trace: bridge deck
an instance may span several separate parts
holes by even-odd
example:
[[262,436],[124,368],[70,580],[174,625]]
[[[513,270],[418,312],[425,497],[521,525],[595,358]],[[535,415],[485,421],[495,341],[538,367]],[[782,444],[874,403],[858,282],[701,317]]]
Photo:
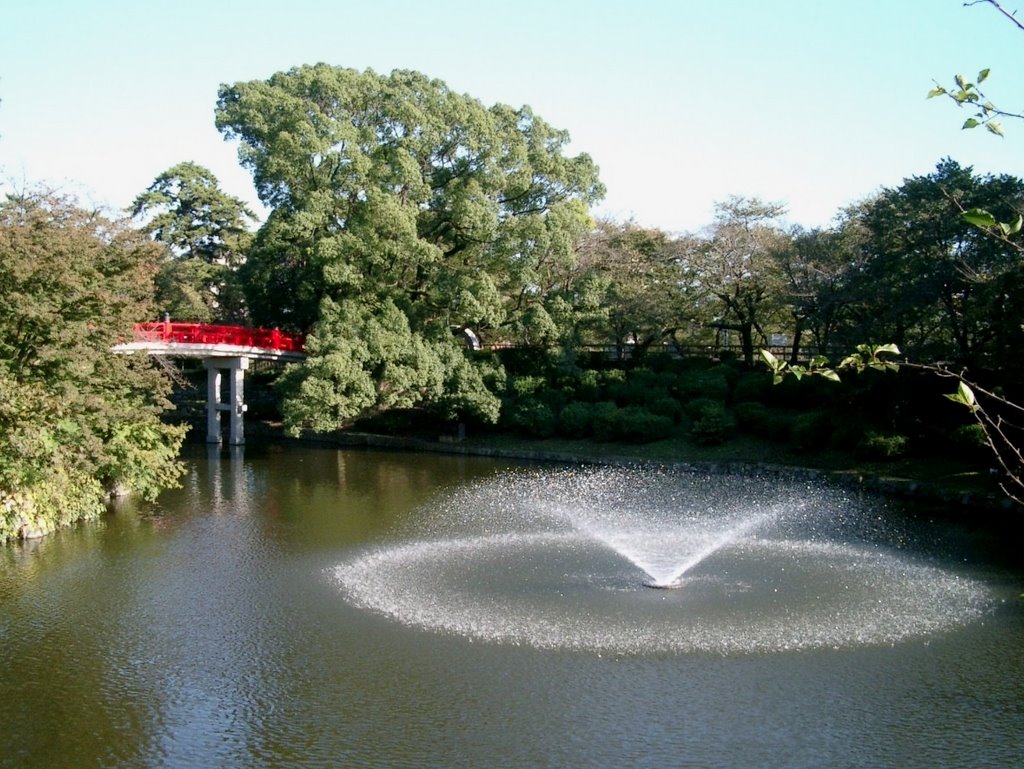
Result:
[[[243,395],[244,373],[252,359],[283,361],[300,361],[306,357],[303,336],[283,333],[278,330],[206,324],[165,322],[136,324],[133,330],[133,341],[115,345],[113,351],[122,354],[137,353],[170,357],[190,357],[201,358],[207,370],[207,442],[221,443],[221,413],[229,414],[229,442],[233,445],[244,444],[243,416],[246,410]],[[222,379],[227,378],[227,400],[222,399]]]
[[170,357],[193,357],[202,358],[225,357],[245,357],[253,359],[284,361],[300,361],[305,359],[304,345],[305,339],[302,335],[284,333],[276,329],[253,328],[208,324],[169,322],[136,324],[133,330],[133,341],[116,345],[113,351],[121,353],[139,352]]

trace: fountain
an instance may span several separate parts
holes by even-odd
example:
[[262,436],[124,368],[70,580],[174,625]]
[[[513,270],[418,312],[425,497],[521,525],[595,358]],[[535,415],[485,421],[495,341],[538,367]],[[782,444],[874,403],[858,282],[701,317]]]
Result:
[[747,476],[605,468],[509,474],[458,490],[416,517],[416,527],[395,544],[364,553],[337,567],[333,573],[348,600],[368,610],[418,628],[497,643],[620,654],[681,653],[746,653],[889,644],[948,631],[979,618],[992,602],[983,584],[916,560],[888,543],[892,538],[866,504],[829,488]]

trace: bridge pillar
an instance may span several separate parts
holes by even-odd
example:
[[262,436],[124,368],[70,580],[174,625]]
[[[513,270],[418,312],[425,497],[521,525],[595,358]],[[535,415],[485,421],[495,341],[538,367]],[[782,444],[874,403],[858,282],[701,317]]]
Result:
[[[203,359],[203,363],[208,372],[207,383],[207,443],[220,443],[222,439],[220,414],[224,411],[229,412],[229,445],[244,445],[244,429],[243,418],[246,407],[244,403],[243,391],[244,373],[249,364],[249,357],[215,357]],[[222,375],[225,371],[228,375],[228,397],[226,402],[221,400]]]

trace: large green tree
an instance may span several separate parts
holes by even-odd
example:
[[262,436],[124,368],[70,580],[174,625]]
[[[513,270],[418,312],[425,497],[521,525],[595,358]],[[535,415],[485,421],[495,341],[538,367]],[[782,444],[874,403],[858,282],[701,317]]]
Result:
[[135,197],[130,212],[154,239],[168,246],[170,253],[157,274],[157,303],[161,310],[177,318],[204,322],[219,321],[236,322],[244,319],[244,305],[235,275],[253,238],[246,225],[255,221],[255,216],[244,202],[222,191],[215,174],[195,163],[183,161],[158,176],[146,191]]
[[580,245],[580,262],[583,272],[576,284],[578,296],[585,307],[594,301],[586,289],[597,288],[596,298],[601,313],[591,313],[585,324],[591,334],[588,341],[615,346],[620,356],[629,348],[633,354],[640,355],[653,346],[678,341],[687,336],[696,321],[697,287],[685,282],[680,263],[682,250],[680,242],[661,230],[642,227],[630,222],[622,224],[602,220]]
[[179,470],[176,455],[184,430],[161,423],[160,416],[166,407],[167,381],[146,358],[113,355],[111,347],[131,334],[132,322],[152,314],[152,281],[162,250],[138,232],[52,195],[25,194],[0,202],[0,540],[37,533],[101,513],[106,495],[115,491],[134,491],[150,497],[176,481]]
[[791,343],[790,362],[794,364],[805,356],[809,348],[813,355],[829,355],[841,337],[853,299],[847,287],[851,279],[859,270],[863,256],[863,230],[851,219],[849,210],[841,216],[838,226],[830,229],[794,229],[789,233],[790,241],[774,253],[783,279],[782,289],[784,304],[790,318]]
[[[887,189],[861,207],[856,217],[865,234],[864,259],[851,286],[858,296],[861,338],[872,342],[891,341],[917,360],[950,360],[969,367],[993,363],[993,353],[1000,357],[1009,351],[995,346],[1019,325],[1016,319],[1007,317],[1008,308],[1015,305],[1011,289],[1024,267],[1021,253],[1005,242],[987,235],[959,214],[966,209],[985,208],[1001,218],[1010,218],[1024,203],[1024,182],[1009,175],[975,175],[972,169],[948,159],[941,161],[932,174],[907,178],[899,187]],[[1014,328],[1000,327],[1001,319],[1009,321]]]
[[715,221],[704,236],[687,239],[681,261],[685,283],[696,287],[709,298],[713,324],[720,328],[737,332],[745,365],[753,366],[756,343],[767,344],[784,295],[783,279],[776,256],[778,252],[788,246],[788,236],[776,222],[784,212],[784,206],[755,198],[733,197],[716,205]]
[[[401,404],[445,403],[448,410],[470,410],[493,419],[497,403],[469,396],[484,384],[466,365],[452,331],[471,327],[483,340],[546,344],[559,335],[551,304],[554,290],[575,255],[575,243],[591,226],[587,207],[604,193],[594,164],[587,155],[566,156],[569,135],[550,126],[527,107],[486,106],[419,73],[400,70],[386,75],[318,64],[278,73],[266,80],[221,87],[216,123],[226,136],[240,141],[240,160],[252,173],[259,195],[272,212],[259,232],[244,269],[251,312],[256,323],[311,331],[309,366],[289,373],[292,395],[305,403],[288,409],[308,423],[324,424],[311,416],[320,408],[340,420],[390,405],[399,390]],[[371,328],[394,337],[370,343]],[[404,372],[400,386],[390,378],[398,369]],[[356,347],[377,352],[354,354]]]

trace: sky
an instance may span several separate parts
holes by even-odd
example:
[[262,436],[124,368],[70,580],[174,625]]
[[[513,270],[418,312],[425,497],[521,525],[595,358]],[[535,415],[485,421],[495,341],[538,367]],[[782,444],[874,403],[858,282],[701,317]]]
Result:
[[0,7],[0,193],[44,186],[76,195],[83,204],[121,211],[161,173],[179,162],[193,161],[213,171],[225,192],[243,198],[264,217],[248,173],[237,162],[237,143],[225,141],[213,124],[219,85],[268,78],[276,72],[319,62],[362,70],[415,69],[487,104],[530,105],[540,117],[571,135],[570,154],[585,152],[596,161],[608,193],[594,214],[677,233],[698,231],[713,220],[715,203],[735,194],[787,204],[789,224],[825,228],[842,209],[914,175],[927,175],[947,156],[982,173],[1024,174],[1024,121],[1006,122],[1006,138],[959,128],[968,115],[944,99],[925,99],[935,80],[948,85],[959,71],[972,78],[981,68],[992,68],[986,91],[997,106],[1024,112],[1024,35],[988,5],[964,6],[963,0],[391,0],[7,0]]

